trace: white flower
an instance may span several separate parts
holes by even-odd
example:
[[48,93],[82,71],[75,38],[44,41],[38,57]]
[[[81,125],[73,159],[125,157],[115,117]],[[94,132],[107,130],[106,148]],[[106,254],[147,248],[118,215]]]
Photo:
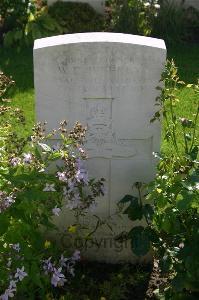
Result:
[[81,147],[78,148],[78,149],[81,154],[85,154],[85,150]]
[[43,191],[48,192],[52,192],[56,191],[55,188],[55,184],[50,184],[46,183],[46,185],[44,189],[43,190]]
[[92,212],[94,212],[97,207],[97,203],[96,202],[92,202],[89,207],[89,211]]
[[9,285],[9,289],[16,288],[16,282],[18,281],[12,280],[11,280]]
[[198,190],[199,190],[199,183],[196,183],[195,185],[195,189]]
[[25,153],[23,154],[24,156],[23,162],[29,164],[32,162],[32,154],[30,153]]
[[156,9],[160,9],[160,5],[159,4],[155,4],[154,6]]
[[14,291],[15,293],[16,289],[11,289],[9,288],[5,290],[4,294],[0,296],[0,299],[3,300],[8,300],[9,298],[13,298],[14,296]]
[[11,165],[15,167],[16,166],[20,163],[20,158],[14,157],[13,157],[10,162]]
[[10,258],[8,258],[7,267],[9,268],[10,267],[12,263],[12,259]]
[[66,262],[70,259],[64,257],[62,253],[60,260],[59,261],[59,262],[61,266],[61,267],[65,267],[66,266]]
[[179,245],[179,248],[184,248],[184,243],[182,241]]
[[79,169],[76,173],[75,177],[78,182],[81,182],[82,181],[86,184],[88,184],[88,172],[84,169]]
[[56,207],[52,209],[52,211],[55,216],[59,216],[59,215],[61,211],[61,209],[56,206]]
[[70,200],[69,199],[67,206],[66,204],[66,208],[69,208],[71,210],[77,208],[81,205],[81,200],[79,194],[75,194],[73,198]]
[[151,3],[148,2],[144,3],[145,8],[146,7],[149,7],[151,5],[149,4]]
[[11,194],[10,196],[6,197],[5,200],[5,205],[6,207],[10,207],[12,203],[13,204],[15,201],[15,200]]
[[66,173],[64,172],[57,172],[57,175],[60,181],[64,182],[67,181]]
[[25,277],[28,275],[25,271],[24,273],[24,265],[21,269],[17,268],[17,271],[15,275],[15,278],[18,278],[21,282],[24,278]]
[[14,245],[13,243],[12,248],[18,252],[20,251],[20,247],[19,243],[15,244]]
[[65,187],[63,191],[64,191],[64,195],[67,195],[73,191],[74,191],[75,186],[75,182],[71,179],[69,179],[68,182],[68,188],[66,189]]
[[59,286],[63,286],[64,284],[67,280],[65,278],[64,274],[61,273],[62,269],[62,268],[57,269],[55,268],[54,267],[53,274],[51,280],[51,284],[56,287]]
[[79,250],[75,250],[72,257],[72,260],[76,261],[80,260],[81,256],[80,255],[80,251]]
[[43,269],[45,270],[45,274],[48,274],[49,272],[53,272],[54,268],[54,266],[51,262],[51,257],[47,258],[49,259],[42,261],[44,262]]

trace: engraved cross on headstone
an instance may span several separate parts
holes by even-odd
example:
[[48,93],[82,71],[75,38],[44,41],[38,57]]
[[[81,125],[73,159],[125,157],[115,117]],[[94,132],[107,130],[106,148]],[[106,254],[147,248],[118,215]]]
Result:
[[84,103],[83,105],[85,112],[87,124],[87,139],[86,146],[88,154],[90,158],[98,157],[110,159],[113,158],[129,158],[134,156],[137,154],[136,145],[136,140],[130,139],[124,139],[118,138],[117,134],[114,129],[112,116],[113,112],[113,102],[116,101],[114,98],[106,98],[100,97],[96,98],[92,97],[93,98],[84,98]]

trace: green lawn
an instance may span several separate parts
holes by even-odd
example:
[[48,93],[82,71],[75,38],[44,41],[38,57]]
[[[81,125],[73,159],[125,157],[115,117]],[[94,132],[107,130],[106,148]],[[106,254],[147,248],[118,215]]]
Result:
[[[11,89],[12,102],[14,106],[19,107],[24,111],[27,122],[27,124],[24,130],[24,134],[29,134],[30,131],[35,120],[34,92],[33,73],[33,64],[32,49],[22,49],[20,53],[14,49],[10,49],[0,48],[0,69],[8,75],[12,76],[16,83],[15,87]],[[199,45],[193,44],[185,45],[177,45],[168,49],[168,58],[174,58],[177,66],[178,66],[181,79],[187,82],[195,83],[199,77]],[[191,90],[187,90],[186,88],[183,88],[178,91],[180,102],[178,109],[179,116],[186,116],[191,117],[194,111],[196,104],[196,100]]]
[[35,115],[34,94],[33,71],[33,60],[32,49],[23,49],[19,52],[14,49],[8,49],[0,48],[0,69],[7,75],[12,76],[12,78],[15,82],[15,86],[10,90],[10,95],[8,96],[12,98],[12,105],[13,105],[22,109],[25,115],[26,119],[26,125],[24,128],[24,134],[28,135],[35,121]]

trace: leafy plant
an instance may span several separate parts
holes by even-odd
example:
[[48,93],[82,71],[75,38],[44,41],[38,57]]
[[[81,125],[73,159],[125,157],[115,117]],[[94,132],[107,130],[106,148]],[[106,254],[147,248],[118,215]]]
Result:
[[[184,116],[178,117],[175,108],[177,102],[176,91],[179,85],[185,85],[178,77],[176,68],[173,61],[167,63],[161,79],[165,87],[159,87],[161,94],[157,99],[157,103],[160,107],[153,118],[152,122],[158,120],[163,116],[166,128],[165,133],[165,138],[170,146],[170,155],[168,156],[163,153],[161,155],[155,154],[159,159],[158,173],[154,181],[147,186],[144,193],[149,193],[144,197],[141,193],[141,184],[136,184],[138,191],[138,197],[126,195],[119,203],[130,203],[124,211],[132,221],[141,220],[145,216],[147,227],[140,226],[134,227],[129,233],[127,237],[131,239],[132,249],[135,254],[140,256],[147,253],[151,245],[154,250],[155,255],[159,260],[159,265],[162,271],[167,275],[169,284],[165,291],[166,298],[171,299],[182,299],[176,297],[194,295],[199,293],[198,287],[199,279],[199,264],[198,255],[199,233],[198,229],[199,223],[199,189],[198,146],[198,125],[199,105],[198,101],[199,89],[199,85],[187,84],[186,88],[193,88],[195,92],[195,103],[196,111],[192,119],[188,119]],[[177,133],[180,131],[183,138],[179,139]],[[142,204],[145,197],[149,204]]]
[[2,21],[3,19],[3,24],[5,31],[7,31],[11,30],[16,27],[21,27],[24,22],[25,24],[28,18],[29,11],[33,12],[35,8],[34,5],[33,1],[27,0],[22,1],[20,0],[1,0],[0,5],[0,14]]
[[176,43],[182,40],[185,33],[186,27],[186,16],[187,12],[182,5],[180,5],[174,1],[165,0],[160,2],[160,9],[155,22],[155,26],[153,28],[152,35],[161,38],[163,38],[166,42],[171,43]]
[[59,34],[63,32],[61,27],[58,24],[48,13],[47,6],[39,5],[38,1],[25,0],[27,1],[14,1],[12,2],[5,0],[1,4],[2,10],[0,16],[3,21],[3,38],[4,44],[7,48],[13,45],[13,44],[21,46],[25,43],[27,45],[32,45],[35,39]]
[[124,196],[124,198],[120,200],[119,205],[124,207],[128,202],[128,206],[123,210],[123,214],[126,214],[131,221],[141,220],[144,218],[148,226],[144,227],[139,225],[132,228],[128,233],[127,237],[131,242],[131,246],[132,250],[136,255],[141,256],[147,254],[150,249],[151,243],[151,239],[153,235],[153,231],[151,229],[151,223],[153,215],[153,206],[149,204],[144,204],[145,198],[143,192],[146,187],[141,182],[137,182],[133,185],[133,189],[136,189],[137,193],[137,196],[132,195],[128,195]]
[[116,32],[120,32],[127,33],[149,36],[151,33],[153,28],[153,24],[156,17],[159,9],[159,5],[156,0],[145,1],[139,0],[124,0],[126,1],[118,0],[110,0],[111,16],[111,29]]
[[58,1],[49,7],[49,12],[50,16],[56,20],[61,28],[62,28],[64,33],[90,32],[91,31],[100,31],[103,29],[103,25],[104,21],[103,16],[102,16],[95,11],[89,4],[85,3],[81,3],[66,2]]
[[10,86],[14,84],[14,81],[3,73],[3,72],[0,71],[0,99],[1,103],[5,101],[4,96],[10,87]]
[[189,41],[196,42],[198,39],[199,17],[199,11],[191,7],[187,8],[183,5],[183,1],[179,2],[172,1],[166,0],[159,0],[160,6],[159,12],[155,20],[152,32],[152,36],[164,39],[167,44],[175,44],[180,42]]
[[[80,252],[74,249],[63,249],[60,244],[47,237],[48,233],[55,232],[60,239],[66,232],[59,232],[53,220],[59,217],[64,206],[73,213],[79,228],[81,227],[79,220],[91,209],[96,197],[103,194],[103,180],[88,179],[88,173],[84,165],[86,154],[82,147],[86,130],[77,122],[72,131],[67,131],[65,120],[60,124],[60,128],[50,134],[45,134],[45,125],[40,123],[34,126],[32,137],[23,142],[13,137],[12,118],[18,118],[21,124],[21,112],[3,104],[0,108],[1,121],[8,116],[7,123],[1,122],[0,127],[0,245],[0,299],[6,299],[16,296],[22,299],[44,299],[49,291],[53,296],[56,287],[64,287],[73,277],[76,263],[80,258]],[[1,98],[13,81],[1,73],[0,81]],[[46,140],[52,138],[56,134],[60,134],[60,145],[46,145]]]

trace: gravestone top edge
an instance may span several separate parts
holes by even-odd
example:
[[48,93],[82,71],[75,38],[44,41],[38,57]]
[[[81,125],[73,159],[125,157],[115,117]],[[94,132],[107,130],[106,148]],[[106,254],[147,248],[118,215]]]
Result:
[[80,33],[60,35],[51,37],[43,38],[35,40],[34,45],[34,50],[56,46],[66,45],[70,44],[89,43],[116,43],[136,45],[150,47],[158,48],[166,51],[166,46],[164,40],[149,37],[120,33],[98,32],[91,32],[87,33]]

